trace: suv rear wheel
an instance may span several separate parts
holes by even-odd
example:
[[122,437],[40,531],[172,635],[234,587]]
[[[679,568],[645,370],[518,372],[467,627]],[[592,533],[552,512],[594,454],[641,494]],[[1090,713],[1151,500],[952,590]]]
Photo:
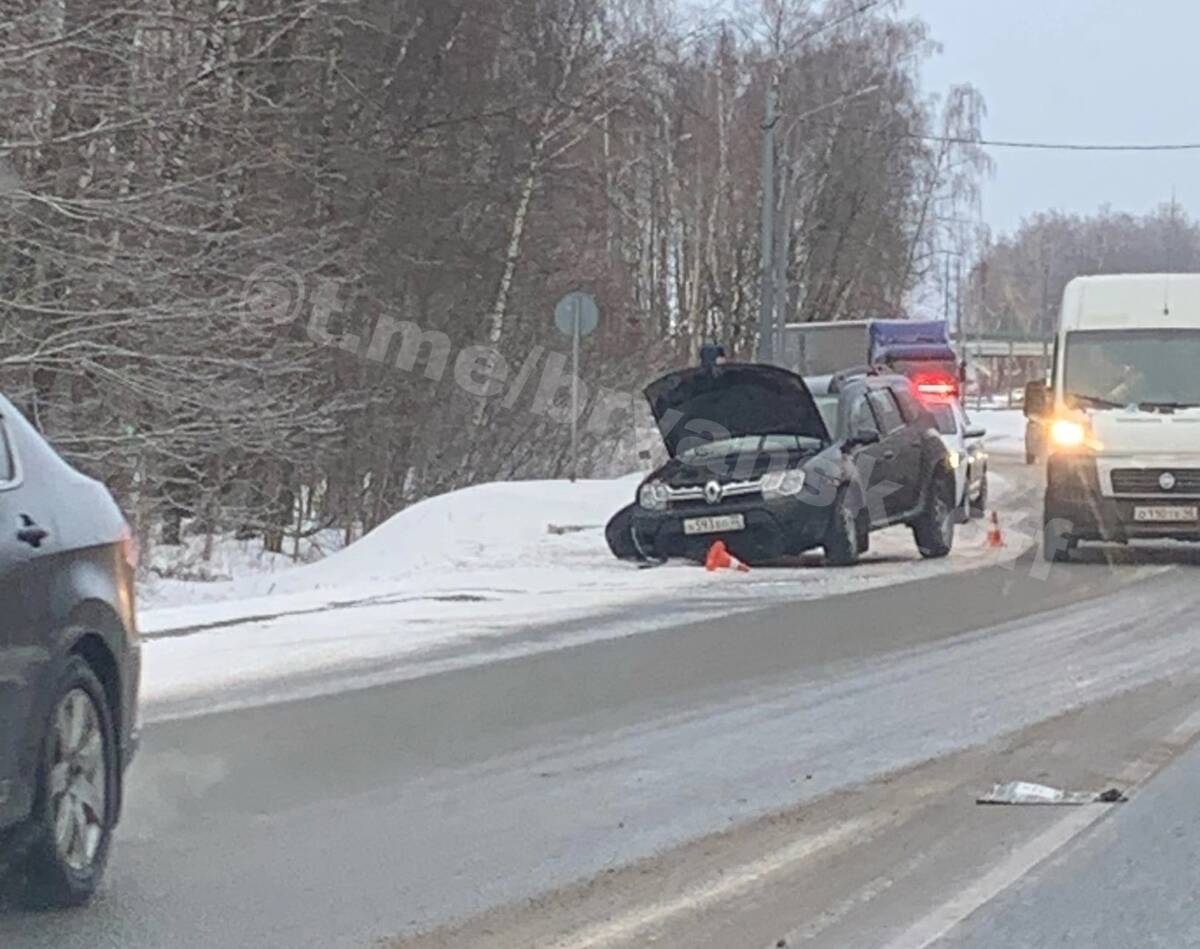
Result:
[[930,492],[925,511],[912,524],[913,535],[921,556],[928,559],[943,558],[951,553],[955,532],[956,509],[951,499],[954,491],[952,478],[947,485],[946,479],[936,479],[930,487]]
[[28,833],[30,844],[24,863],[24,891],[27,902],[42,907],[76,906],[85,902],[96,892],[107,862],[119,796],[120,768],[113,720],[104,689],[86,661],[73,656],[59,680],[46,729],[39,770],[37,795]]

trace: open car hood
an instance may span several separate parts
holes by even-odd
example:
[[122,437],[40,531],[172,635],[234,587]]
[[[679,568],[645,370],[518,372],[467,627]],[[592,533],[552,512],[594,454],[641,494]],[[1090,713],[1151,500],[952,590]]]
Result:
[[682,442],[754,435],[794,435],[829,441],[830,435],[809,389],[801,377],[785,369],[761,364],[725,364],[711,368],[692,368],[671,373],[650,384],[644,392],[669,454],[674,458]]

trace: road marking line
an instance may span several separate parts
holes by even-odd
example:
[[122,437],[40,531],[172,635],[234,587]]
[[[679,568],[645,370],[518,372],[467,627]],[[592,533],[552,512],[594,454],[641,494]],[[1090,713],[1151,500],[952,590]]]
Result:
[[[990,902],[1040,864],[1111,812],[1111,806],[1082,805],[1034,839],[1021,846],[983,876],[927,915],[886,945],[885,949],[926,949],[949,933],[979,908]],[[1141,785],[1171,761],[1180,749],[1200,734],[1200,710],[1190,715],[1156,743],[1151,753],[1131,763],[1121,774],[1121,781],[1130,786]],[[1163,746],[1173,746],[1174,754],[1166,755]]]
[[925,949],[947,934],[977,909],[990,901],[1108,813],[1110,808],[1084,805],[1050,827],[1047,831],[1020,847],[990,871],[887,944],[886,949]]
[[895,816],[888,814],[848,821],[813,836],[803,838],[761,859],[741,866],[715,880],[690,889],[670,900],[638,909],[619,918],[588,927],[554,943],[555,949],[585,949],[631,941],[636,936],[682,914],[696,912],[711,904],[726,900],[756,886],[763,878],[787,869],[791,866],[893,822]]

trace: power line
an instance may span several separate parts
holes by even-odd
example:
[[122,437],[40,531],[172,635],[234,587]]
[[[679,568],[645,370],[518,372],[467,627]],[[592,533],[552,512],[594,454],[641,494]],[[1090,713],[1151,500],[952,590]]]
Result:
[[859,132],[888,138],[981,147],[1052,151],[1087,152],[1167,152],[1200,151],[1200,142],[1129,144],[1077,143],[1024,140],[975,138],[962,136],[949,136],[907,131],[888,131],[840,122],[816,120],[813,124],[836,130]]
[[1200,150],[1200,143],[1112,144],[1090,144],[991,139],[943,136],[915,133],[902,133],[901,137],[925,141],[949,144],[971,145],[982,147],[1035,150],[1097,152],[1163,152]]

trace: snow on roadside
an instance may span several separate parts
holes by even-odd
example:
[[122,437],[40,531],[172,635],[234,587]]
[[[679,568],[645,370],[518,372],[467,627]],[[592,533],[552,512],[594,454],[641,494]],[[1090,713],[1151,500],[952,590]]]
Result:
[[972,423],[984,427],[987,431],[985,442],[989,452],[1001,455],[1024,455],[1026,419],[1020,410],[1000,409],[968,410]]
[[[980,521],[961,528],[953,556],[941,561],[922,561],[906,527],[872,534],[872,551],[859,567],[848,569],[823,568],[818,555],[748,573],[711,573],[682,562],[646,571],[611,558],[602,531],[609,516],[633,497],[637,476],[612,481],[503,483],[478,486],[413,505],[356,544],[317,563],[274,574],[188,587],[189,604],[143,611],[144,651],[143,695],[151,718],[156,704],[177,706],[196,698],[238,694],[237,704],[282,700],[309,689],[314,678],[354,668],[385,677],[403,661],[418,661],[439,648],[468,646],[483,655],[501,641],[526,631],[641,607],[637,630],[671,623],[686,605],[721,613],[753,608],[770,602],[819,597],[967,569],[1013,558],[1026,541],[1011,535],[1006,550],[988,549]],[[992,496],[1001,507],[1012,492],[1003,477],[993,471]],[[620,635],[636,629],[596,623],[583,637]]]

